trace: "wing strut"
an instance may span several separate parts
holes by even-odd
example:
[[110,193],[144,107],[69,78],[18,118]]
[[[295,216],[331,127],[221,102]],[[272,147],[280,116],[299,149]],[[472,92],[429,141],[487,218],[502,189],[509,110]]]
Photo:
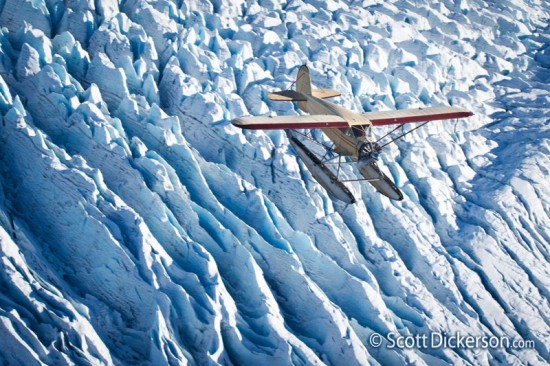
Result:
[[382,140],[393,133],[394,132],[400,128],[403,128],[404,124],[400,124],[389,132],[387,133],[383,136],[377,140],[376,139],[376,143],[380,142]]
[[[428,123],[430,121],[427,121],[405,133],[404,133],[399,136],[380,146],[380,149],[398,140],[416,130]],[[396,130],[400,127],[404,126],[402,125],[400,125],[389,133],[387,134],[377,141],[377,142],[381,140],[383,138],[387,136]]]

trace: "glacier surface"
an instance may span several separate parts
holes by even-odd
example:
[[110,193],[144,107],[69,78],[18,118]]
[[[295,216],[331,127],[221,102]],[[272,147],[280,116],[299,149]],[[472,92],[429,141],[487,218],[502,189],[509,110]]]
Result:
[[[0,0],[0,344],[0,363],[11,365],[70,364],[233,365],[500,364],[546,364],[550,359],[550,30],[550,4],[535,0],[461,1],[223,0]],[[290,87],[299,66],[307,61],[316,87],[341,90],[340,104],[357,112],[445,104],[469,108],[476,116],[463,120],[431,124],[385,149],[383,165],[406,195],[403,202],[390,201],[365,184],[349,185],[359,202],[351,206],[332,200],[291,151],[284,132],[241,131],[228,122],[241,114],[298,114],[291,104],[268,101],[267,92]],[[391,348],[386,337],[378,348],[368,342],[372,334],[428,335],[435,332],[512,338],[532,342],[532,348]]]

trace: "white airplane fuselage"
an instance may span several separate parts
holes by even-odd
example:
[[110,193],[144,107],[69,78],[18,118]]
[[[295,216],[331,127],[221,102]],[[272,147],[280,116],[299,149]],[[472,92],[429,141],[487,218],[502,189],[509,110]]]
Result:
[[[349,122],[356,122],[361,121],[363,125],[370,125],[370,121],[359,114],[324,100],[311,95],[303,94],[307,101],[298,101],[298,107],[304,112],[315,115],[321,114],[328,115],[335,115],[341,117]],[[335,144],[334,151],[341,155],[349,156],[354,160],[358,160],[358,151],[360,146],[365,142],[370,141],[367,135],[358,136],[354,135],[352,129],[322,128],[323,133]],[[357,129],[357,132],[361,132],[361,129]]]

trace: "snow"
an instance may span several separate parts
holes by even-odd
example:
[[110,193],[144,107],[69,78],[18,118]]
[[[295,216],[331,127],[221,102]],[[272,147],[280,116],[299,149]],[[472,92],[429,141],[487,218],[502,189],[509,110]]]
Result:
[[[547,182],[550,171],[550,43],[548,3],[529,0],[437,2],[398,0],[394,2],[318,0],[223,2],[144,0],[114,1],[0,0],[0,288],[0,362],[8,364],[345,364],[546,364],[550,358],[550,191]],[[343,92],[336,102],[357,112],[446,104],[468,108],[476,114],[465,120],[433,123],[386,148],[381,163],[405,194],[404,202],[389,201],[366,184],[349,183],[359,202],[348,206],[329,197],[291,150],[283,131],[242,131],[228,122],[238,115],[298,114],[294,105],[269,101],[266,93],[290,87],[299,66],[307,61],[315,86]],[[506,337],[534,341],[534,349],[393,349],[368,343],[371,334],[427,335],[437,332]],[[381,137],[390,127],[373,132]],[[342,172],[352,178],[350,166]]]

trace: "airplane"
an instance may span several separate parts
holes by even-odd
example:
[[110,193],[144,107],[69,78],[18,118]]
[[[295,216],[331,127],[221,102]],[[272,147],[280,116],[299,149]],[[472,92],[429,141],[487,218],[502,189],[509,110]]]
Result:
[[[341,96],[337,90],[312,88],[309,68],[303,64],[299,69],[295,83],[295,91],[291,89],[269,93],[267,98],[273,101],[284,101],[297,102],[298,108],[309,115],[282,116],[251,116],[234,118],[231,122],[234,126],[244,129],[263,130],[284,129],[291,145],[315,178],[332,196],[346,203],[355,203],[356,199],[344,183],[352,181],[367,181],[380,193],[394,200],[403,200],[403,194],[395,184],[379,167],[377,162],[380,152],[384,147],[432,121],[461,118],[472,116],[473,112],[460,108],[447,106],[397,110],[393,111],[376,111],[359,114],[327,101],[324,99]],[[341,164],[355,163],[363,178],[358,179],[340,179]],[[399,125],[376,141],[370,134],[372,126]],[[313,138],[312,134],[298,130],[320,129],[333,142],[330,146]],[[381,141],[401,128],[402,134],[381,145]],[[324,154],[318,153],[307,147],[305,141],[320,146]],[[408,123],[425,122],[404,133],[403,126]],[[338,165],[336,173],[327,167],[332,164]]]

